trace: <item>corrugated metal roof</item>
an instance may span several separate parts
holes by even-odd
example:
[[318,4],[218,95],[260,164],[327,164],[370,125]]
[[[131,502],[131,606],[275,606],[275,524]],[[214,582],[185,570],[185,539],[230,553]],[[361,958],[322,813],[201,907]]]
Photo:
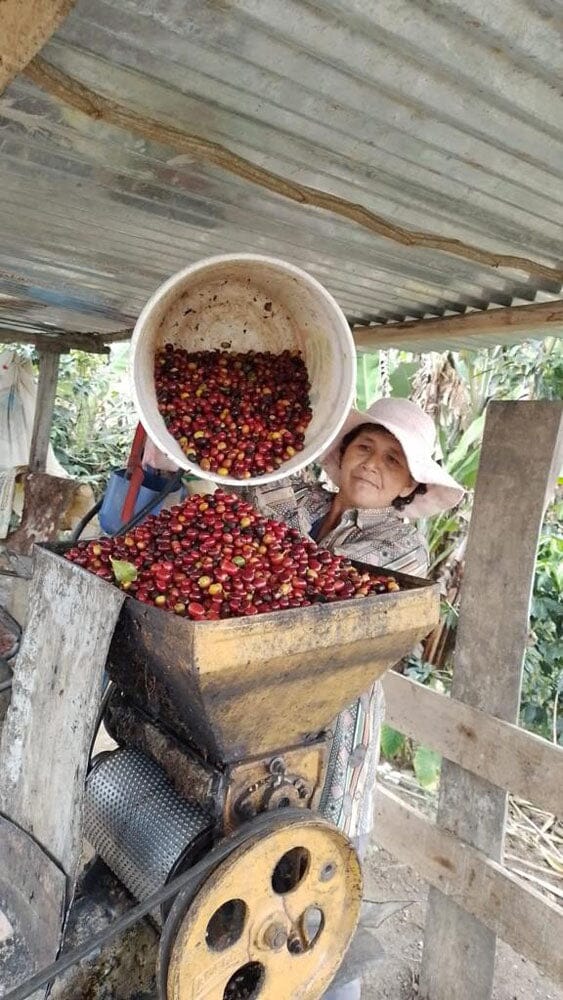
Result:
[[[563,62],[556,32],[557,4],[551,0],[490,2],[486,0],[381,0],[370,5],[360,0],[120,0],[81,0],[41,54],[46,61],[92,89],[138,112],[219,144],[278,175],[357,203],[398,225],[461,240],[495,253],[519,255],[555,268],[561,259],[563,123],[557,88]],[[0,102],[0,325],[107,333],[131,326],[148,296],[164,278],[192,261],[212,253],[256,250],[281,256],[310,270],[332,291],[353,323],[388,322],[558,297],[560,285],[553,278],[485,265],[433,249],[402,246],[329,212],[298,205],[198,158],[83,115],[21,76],[10,85]]]

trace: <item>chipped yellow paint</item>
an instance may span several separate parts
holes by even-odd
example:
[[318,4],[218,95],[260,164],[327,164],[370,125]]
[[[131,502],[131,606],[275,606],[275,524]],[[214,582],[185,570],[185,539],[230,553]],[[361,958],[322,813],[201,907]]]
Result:
[[[252,995],[267,1000],[318,1000],[324,993],[340,965],[358,923],[362,896],[362,876],[357,854],[346,837],[331,824],[315,814],[305,812],[302,823],[285,826],[251,837],[212,872],[196,894],[179,926],[171,952],[167,980],[167,1000],[223,1000],[230,978],[250,962],[261,967],[260,987]],[[217,940],[209,930],[210,922],[219,908],[231,900],[243,903],[238,938],[224,948],[225,937]],[[304,860],[302,877],[285,893],[275,892],[271,877],[281,857],[293,849],[302,849]],[[320,919],[321,928],[312,942],[306,914],[311,907]]]
[[306,736],[322,731],[340,711],[366,690],[435,626],[439,615],[439,596],[436,586],[428,586],[378,597],[301,609],[293,615],[274,614],[224,623],[212,630],[197,622],[193,632],[191,669],[197,673],[202,706],[219,745],[228,753],[235,749],[240,758],[253,754],[267,753],[284,746],[300,744]]

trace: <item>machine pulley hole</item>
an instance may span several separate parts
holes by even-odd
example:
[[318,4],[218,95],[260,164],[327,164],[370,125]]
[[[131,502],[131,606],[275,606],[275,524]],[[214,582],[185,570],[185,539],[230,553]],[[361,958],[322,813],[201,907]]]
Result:
[[272,877],[272,889],[278,894],[284,894],[292,891],[299,885],[307,873],[310,865],[310,853],[305,847],[295,847],[284,854],[275,866]]
[[284,797],[279,800],[277,807],[278,809],[287,808],[291,805],[291,801],[288,797]]
[[333,878],[336,872],[336,864],[329,861],[324,864],[320,871],[320,881],[324,882],[329,881]]
[[248,912],[246,904],[243,900],[237,898],[226,901],[218,908],[209,921],[206,930],[206,944],[211,950],[219,952],[231,947],[240,937],[243,931]]
[[315,945],[323,930],[325,921],[322,909],[315,905],[311,905],[305,910],[300,919],[300,925],[303,948],[304,951],[308,951]]
[[225,988],[223,996],[223,1000],[253,1000],[259,996],[265,977],[265,970],[263,964],[253,961],[247,963],[239,968],[230,978]]

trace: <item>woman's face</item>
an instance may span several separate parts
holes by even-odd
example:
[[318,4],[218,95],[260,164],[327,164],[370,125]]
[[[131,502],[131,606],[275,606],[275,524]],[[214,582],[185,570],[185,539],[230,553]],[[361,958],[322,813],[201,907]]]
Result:
[[390,506],[397,497],[404,497],[411,493],[416,484],[410,474],[404,452],[398,440],[390,433],[378,428],[362,430],[346,449],[341,459],[339,498],[346,508],[378,509]]

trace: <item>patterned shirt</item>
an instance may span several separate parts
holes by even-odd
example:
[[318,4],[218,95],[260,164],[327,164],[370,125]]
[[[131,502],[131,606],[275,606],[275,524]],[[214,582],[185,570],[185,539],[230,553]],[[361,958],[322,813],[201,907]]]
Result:
[[[321,812],[351,837],[363,837],[372,830],[376,772],[379,756],[380,729],[383,716],[383,692],[379,681],[372,688],[336,718],[329,734],[330,746],[327,773],[320,803]],[[419,576],[426,575],[428,568],[428,551],[424,536],[393,507],[381,509],[352,509],[345,511],[339,522],[318,544],[336,554],[375,566]],[[265,516],[284,521],[307,536],[329,512],[334,494],[320,486],[285,480],[280,483],[245,490],[245,495]]]

